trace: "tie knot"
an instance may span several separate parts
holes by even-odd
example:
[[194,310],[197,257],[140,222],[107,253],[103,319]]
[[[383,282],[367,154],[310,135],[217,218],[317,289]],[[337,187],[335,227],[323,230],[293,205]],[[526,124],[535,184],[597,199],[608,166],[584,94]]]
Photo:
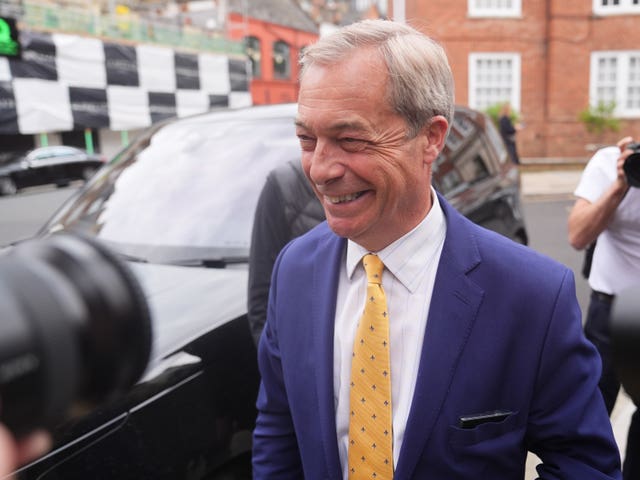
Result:
[[381,284],[384,265],[378,256],[374,254],[368,254],[363,257],[363,264],[365,271],[367,275],[367,279],[369,283]]

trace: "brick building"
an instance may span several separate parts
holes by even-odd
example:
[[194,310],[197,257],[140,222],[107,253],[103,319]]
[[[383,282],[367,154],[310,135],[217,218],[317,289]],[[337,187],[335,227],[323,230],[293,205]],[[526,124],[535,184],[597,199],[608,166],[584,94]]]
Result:
[[251,91],[254,104],[264,104],[296,102],[298,93],[298,59],[302,49],[316,41],[321,33],[362,18],[378,18],[383,16],[378,5],[379,0],[252,0],[226,0],[228,11],[226,30],[229,38],[244,41],[247,55],[252,65]]
[[[640,0],[428,0],[405,0],[404,5],[405,22],[424,31],[442,43],[448,54],[455,75],[457,103],[480,109],[499,102],[510,101],[526,126],[518,135],[518,145],[522,157],[585,158],[594,144],[611,143],[624,134],[640,135]],[[580,111],[599,102],[616,102],[615,116],[620,119],[620,133],[590,134],[578,119]],[[389,0],[390,17],[394,18],[392,6],[398,2]]]
[[297,100],[298,86],[298,59],[301,49],[317,40],[319,33],[318,27],[300,7],[295,0],[264,0],[248,2],[237,0],[228,0],[227,33],[232,40],[244,40],[247,54],[252,65],[251,91],[254,105],[293,102]]

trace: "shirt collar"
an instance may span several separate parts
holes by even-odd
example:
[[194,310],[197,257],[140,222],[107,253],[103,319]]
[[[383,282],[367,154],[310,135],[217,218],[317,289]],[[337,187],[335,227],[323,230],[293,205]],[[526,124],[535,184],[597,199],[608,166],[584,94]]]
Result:
[[[429,267],[434,260],[444,240],[446,231],[446,224],[443,212],[434,189],[432,187],[432,207],[426,216],[415,228],[380,251],[376,252],[387,268],[409,291],[414,292],[424,271]],[[346,267],[347,275],[351,279],[363,256],[371,252],[349,239],[347,243]]]

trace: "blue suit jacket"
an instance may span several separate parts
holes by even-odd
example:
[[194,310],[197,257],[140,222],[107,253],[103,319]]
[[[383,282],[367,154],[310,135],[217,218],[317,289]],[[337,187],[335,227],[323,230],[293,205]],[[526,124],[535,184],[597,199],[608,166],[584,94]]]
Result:
[[[447,224],[447,233],[435,281],[414,397],[394,479],[523,479],[527,450],[539,455],[543,463],[537,468],[542,479],[589,479],[620,478],[620,458],[598,387],[601,360],[583,334],[572,272],[560,264],[468,221],[440,197]],[[336,289],[345,241],[331,232],[325,222],[283,249],[273,273],[267,324],[259,345],[259,360],[262,382],[257,404],[259,413],[254,434],[254,479],[342,479],[337,443],[333,381],[333,341]],[[459,416],[495,410],[513,412],[504,420],[465,429],[459,427]]]

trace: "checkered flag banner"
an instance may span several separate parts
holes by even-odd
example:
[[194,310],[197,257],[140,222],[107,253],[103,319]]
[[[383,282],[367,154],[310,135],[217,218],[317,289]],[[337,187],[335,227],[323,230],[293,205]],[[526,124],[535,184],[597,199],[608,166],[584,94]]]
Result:
[[249,67],[246,59],[211,53],[184,53],[160,46],[107,43],[99,39],[69,35],[22,31],[20,35],[22,59],[0,57],[0,134],[32,134],[93,128],[108,128],[115,131],[143,128],[165,118],[186,116],[222,106],[238,107],[252,104],[249,86]]

